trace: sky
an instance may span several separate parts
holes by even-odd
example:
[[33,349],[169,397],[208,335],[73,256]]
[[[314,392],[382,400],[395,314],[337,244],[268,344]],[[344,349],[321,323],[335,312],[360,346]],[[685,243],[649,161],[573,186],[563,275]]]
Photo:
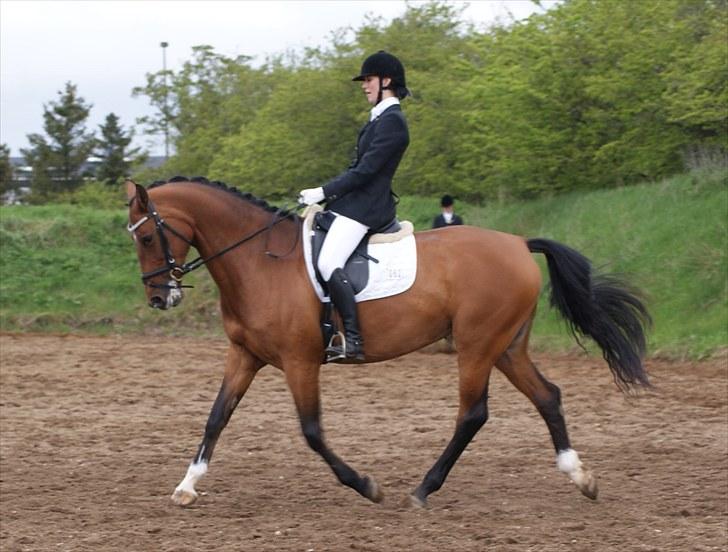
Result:
[[[136,125],[136,118],[152,113],[146,97],[131,98],[132,87],[145,85],[145,74],[162,70],[163,54],[160,42],[167,41],[166,55],[167,69],[177,70],[190,58],[193,45],[211,45],[217,53],[231,57],[246,55],[254,57],[253,63],[263,61],[267,55],[329,44],[332,32],[338,29],[359,27],[368,15],[380,16],[387,22],[403,14],[407,4],[401,0],[227,0],[223,1],[179,0],[0,0],[0,143],[9,145],[13,156],[20,155],[19,149],[28,147],[27,134],[43,132],[43,105],[56,100],[68,80],[77,86],[79,95],[92,106],[86,130],[97,130],[110,112],[116,113],[126,130]],[[544,10],[529,0],[475,0],[470,2],[453,1],[449,3],[464,9],[463,18],[484,28],[497,21],[510,22]],[[145,136],[138,128],[136,143],[155,155],[164,154],[163,138]],[[410,5],[420,5],[419,0],[411,0]],[[555,2],[541,2],[547,8]]]

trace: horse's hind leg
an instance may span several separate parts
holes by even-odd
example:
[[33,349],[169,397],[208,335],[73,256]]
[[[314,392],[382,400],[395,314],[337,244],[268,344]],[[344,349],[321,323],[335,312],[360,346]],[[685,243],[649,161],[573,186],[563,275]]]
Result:
[[231,343],[227,355],[223,381],[208,418],[203,439],[194,458],[190,464],[183,480],[176,488],[171,498],[173,502],[181,506],[191,505],[198,497],[194,486],[206,472],[216,443],[222,431],[228,422],[234,410],[263,364],[246,350],[238,345]]
[[496,362],[496,366],[504,373],[514,386],[522,392],[534,404],[546,423],[550,433],[557,455],[557,465],[559,470],[567,474],[585,496],[591,499],[597,498],[597,482],[591,471],[584,467],[576,452],[570,445],[563,413],[559,388],[547,380],[537,369],[529,357],[527,350],[531,319],[520,332],[509,347]]
[[487,402],[488,396],[488,382],[493,363],[492,357],[476,355],[468,355],[461,352],[458,357],[459,369],[459,392],[460,406],[454,434],[444,451],[433,466],[427,473],[421,483],[409,497],[409,503],[414,506],[423,507],[427,506],[427,497],[441,487],[450,471],[466,447],[478,431],[486,423],[488,416]]

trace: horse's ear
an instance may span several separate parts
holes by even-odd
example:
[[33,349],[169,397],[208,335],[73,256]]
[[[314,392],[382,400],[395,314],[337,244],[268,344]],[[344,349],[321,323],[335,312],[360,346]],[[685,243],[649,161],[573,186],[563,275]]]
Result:
[[142,186],[137,184],[131,180],[128,180],[125,182],[127,198],[130,203],[136,196],[140,209],[147,210],[148,202],[148,195],[146,189]]

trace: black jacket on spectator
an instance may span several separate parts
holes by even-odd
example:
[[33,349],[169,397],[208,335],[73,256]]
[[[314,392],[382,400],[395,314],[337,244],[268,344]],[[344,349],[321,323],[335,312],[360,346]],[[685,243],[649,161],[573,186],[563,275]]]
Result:
[[326,202],[326,208],[364,224],[374,231],[389,223],[396,215],[396,206],[392,193],[391,184],[393,176],[409,143],[409,136],[407,123],[399,105],[395,104],[385,110],[380,116],[366,124],[359,133],[355,159],[347,170],[323,186]]
[[448,224],[444,218],[443,213],[434,218],[432,228],[438,228],[455,225],[463,225],[463,221],[461,217],[455,214],[454,213],[450,223]]

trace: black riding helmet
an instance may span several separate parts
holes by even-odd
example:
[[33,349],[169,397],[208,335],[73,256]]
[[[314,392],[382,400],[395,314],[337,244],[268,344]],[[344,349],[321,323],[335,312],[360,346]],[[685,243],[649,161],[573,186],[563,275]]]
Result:
[[[383,50],[381,50],[366,58],[363,63],[359,75],[354,77],[352,81],[362,81],[369,76],[378,76],[380,80],[380,94],[377,102],[381,101],[381,89],[392,89],[400,100],[411,94],[406,86],[405,71],[404,66],[397,57]],[[386,87],[381,86],[382,79],[387,77],[392,79],[390,85]]]

